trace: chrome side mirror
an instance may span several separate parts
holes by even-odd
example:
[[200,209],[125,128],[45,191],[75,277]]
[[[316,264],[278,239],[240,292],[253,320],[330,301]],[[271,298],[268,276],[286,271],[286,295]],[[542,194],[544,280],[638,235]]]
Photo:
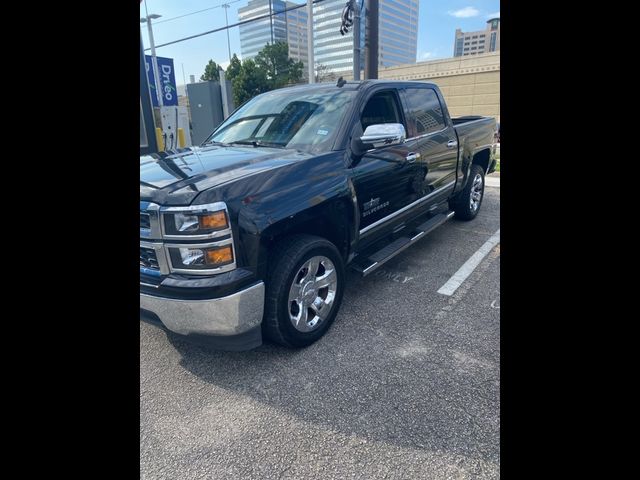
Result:
[[399,123],[389,123],[385,124],[376,124],[368,126],[360,139],[360,140],[368,149],[400,144],[404,143],[406,139],[406,132],[404,126]]

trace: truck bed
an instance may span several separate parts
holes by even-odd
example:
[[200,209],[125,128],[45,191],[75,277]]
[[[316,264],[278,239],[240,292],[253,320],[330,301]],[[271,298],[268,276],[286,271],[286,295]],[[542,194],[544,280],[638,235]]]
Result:
[[482,119],[489,119],[492,117],[474,116],[463,116],[459,117],[452,117],[451,119],[454,126],[457,126],[466,123]]
[[494,117],[472,116],[464,116],[451,119],[458,136],[459,146],[463,149],[465,156],[472,156],[481,149],[489,147],[493,150],[495,142],[496,126],[496,121]]
[[495,149],[497,125],[495,118],[491,117],[475,116],[464,116],[451,119],[458,138],[458,144],[462,158],[472,158],[477,154],[483,154],[483,151],[488,152],[483,162],[485,168],[487,173],[491,173],[495,167]]

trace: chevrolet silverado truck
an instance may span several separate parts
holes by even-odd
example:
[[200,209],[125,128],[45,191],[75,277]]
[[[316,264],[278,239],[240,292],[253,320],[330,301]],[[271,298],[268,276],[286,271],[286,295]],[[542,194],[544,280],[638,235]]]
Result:
[[306,347],[324,335],[336,317],[344,294],[347,267],[365,277],[455,215],[460,220],[471,220],[477,215],[483,200],[485,174],[495,169],[494,118],[474,116],[451,118],[439,88],[431,83],[369,80],[334,84],[312,84],[281,89],[258,95],[234,111],[200,146],[140,157],[140,317],[185,337],[223,350],[245,350],[257,347],[265,339],[293,348]]

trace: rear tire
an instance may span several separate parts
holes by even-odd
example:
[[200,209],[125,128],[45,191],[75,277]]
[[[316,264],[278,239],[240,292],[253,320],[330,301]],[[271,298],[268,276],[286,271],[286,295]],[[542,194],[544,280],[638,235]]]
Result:
[[455,213],[455,218],[468,221],[475,218],[480,210],[484,194],[485,184],[485,173],[481,166],[473,164],[470,169],[467,183],[464,188],[454,199],[450,201],[450,207]]
[[263,332],[267,338],[282,345],[295,348],[306,347],[322,337],[334,321],[342,300],[345,278],[343,259],[338,250],[332,243],[320,237],[305,234],[292,236],[284,239],[273,249],[266,282],[265,313],[263,324]]

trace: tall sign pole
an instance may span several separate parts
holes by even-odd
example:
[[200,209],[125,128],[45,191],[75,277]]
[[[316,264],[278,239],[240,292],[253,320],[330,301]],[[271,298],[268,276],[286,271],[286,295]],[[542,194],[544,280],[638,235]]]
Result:
[[146,15],[148,16],[140,21],[144,20],[147,24],[150,44],[152,59],[152,66],[154,73],[154,78],[156,86],[156,92],[158,100],[158,104],[161,108],[163,105],[163,97],[161,89],[161,81],[158,67],[153,34],[152,27],[152,18],[159,18],[161,15]]

